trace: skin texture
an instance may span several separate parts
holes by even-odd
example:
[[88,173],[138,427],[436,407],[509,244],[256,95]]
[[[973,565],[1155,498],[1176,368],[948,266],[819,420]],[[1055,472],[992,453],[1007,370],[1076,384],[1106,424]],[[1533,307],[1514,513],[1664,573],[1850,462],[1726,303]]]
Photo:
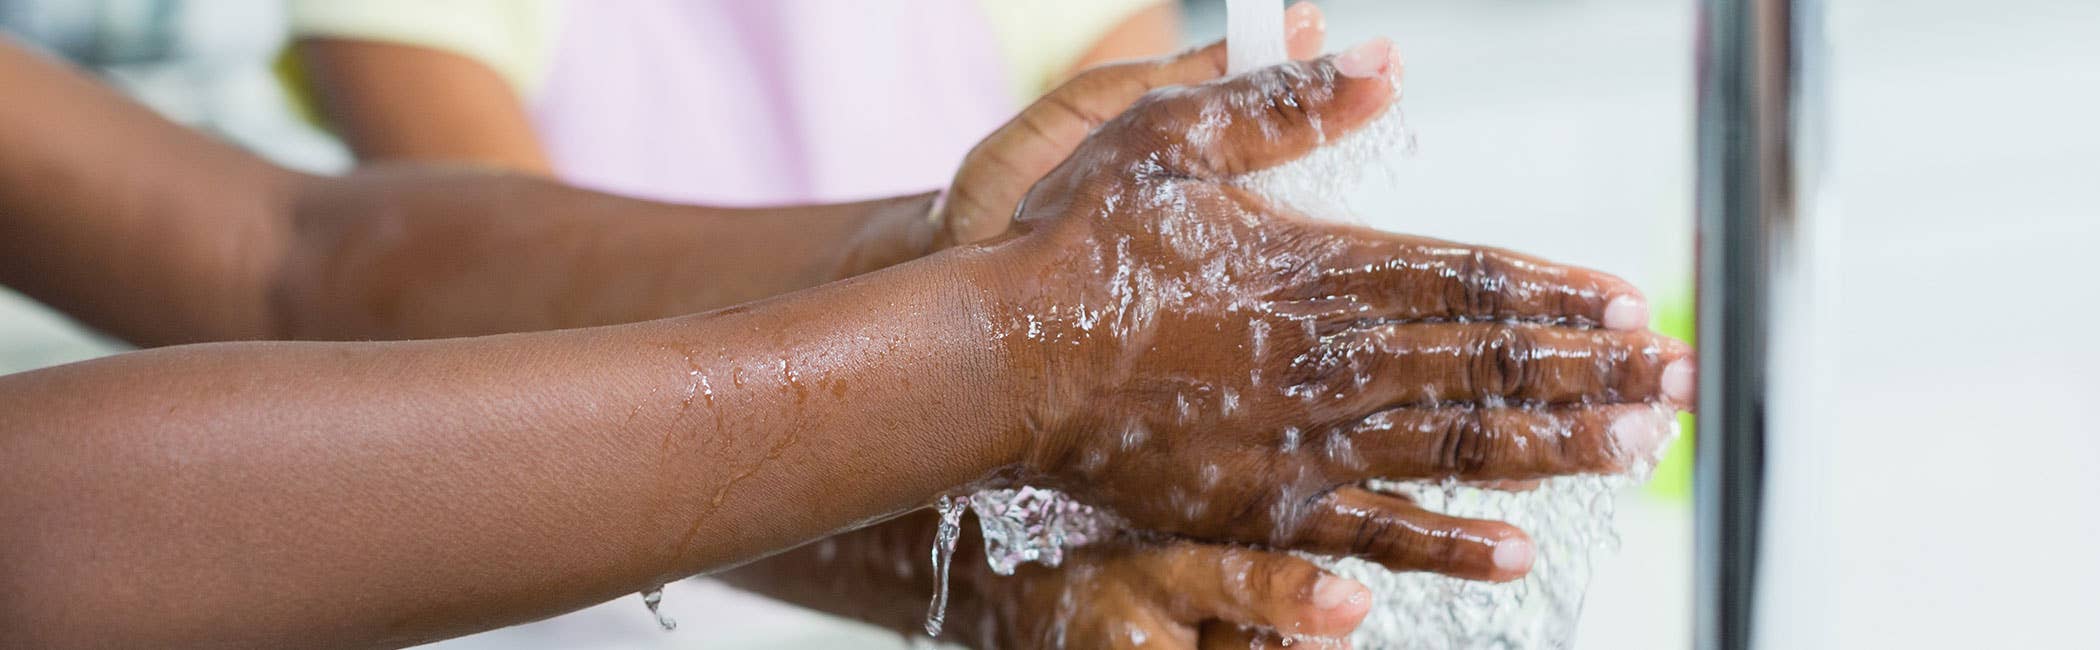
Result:
[[[1045,439],[1096,441],[1103,433],[1078,424],[1047,437],[1039,419],[1066,406],[997,399],[1030,395],[1047,370],[1078,362],[1001,335],[997,315],[1091,299],[1084,286],[1061,298],[1024,279],[1062,279],[1061,225],[1083,219],[1061,211],[1025,219],[1026,231],[889,270],[725,312],[622,327],[407,344],[244,344],[175,348],[6,377],[0,384],[8,410],[46,416],[10,425],[0,497],[6,578],[39,598],[4,601],[5,629],[43,643],[387,645],[443,636],[554,613],[673,577],[719,568],[924,503],[932,494],[1033,471],[1052,481],[1071,469],[1032,462]],[[73,235],[48,215],[92,215],[111,241],[139,242],[148,259],[110,259],[117,272],[53,255],[8,255],[4,280],[78,314],[131,298],[176,311],[169,320],[135,316],[138,305],[108,308],[107,325],[141,339],[249,338],[277,333],[280,307],[330,282],[282,281],[226,259],[270,269],[303,267],[304,220],[272,221],[342,182],[293,177],[168,127],[57,68],[11,53],[0,62],[8,86],[40,89],[1,122],[53,128],[6,130],[9,151],[44,151],[68,124],[110,129],[229,170],[217,193],[184,193],[196,178],[165,171],[126,137],[68,142],[88,152],[0,159],[0,193],[11,225],[39,232],[40,251],[73,246],[87,260],[96,239]],[[201,208],[282,247],[231,255],[170,219]],[[106,278],[164,283],[182,296],[114,296],[89,281]],[[112,162],[136,194],[52,191],[52,187],[89,186],[87,170],[110,171]],[[1104,125],[1101,148],[1163,145],[1145,127]],[[138,614],[133,628],[87,617],[91,603]],[[487,179],[473,177],[424,189],[434,195],[460,194]],[[244,280],[202,289],[166,272]],[[563,191],[499,177],[511,195]],[[536,304],[524,310],[553,321],[577,315]],[[460,257],[436,259],[440,271],[478,258],[469,246]],[[373,241],[413,241],[392,229],[379,229]],[[187,313],[183,297],[220,302]],[[436,272],[430,285],[454,285],[461,276]],[[928,432],[979,432],[959,438],[927,439]],[[882,468],[919,468],[902,482]],[[422,283],[399,283],[391,293],[419,293]],[[925,396],[973,395],[955,404]]]

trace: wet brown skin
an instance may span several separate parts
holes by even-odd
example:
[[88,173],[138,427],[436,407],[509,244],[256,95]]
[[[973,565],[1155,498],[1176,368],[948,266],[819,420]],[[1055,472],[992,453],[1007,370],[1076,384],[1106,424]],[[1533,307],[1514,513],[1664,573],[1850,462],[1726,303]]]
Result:
[[1348,487],[1366,478],[1500,480],[1618,469],[1654,441],[1614,441],[1608,424],[1624,410],[1663,401],[1662,372],[1688,350],[1652,332],[1597,330],[1613,300],[1639,294],[1618,278],[1510,253],[1307,220],[1231,184],[1236,175],[1296,158],[1322,139],[1345,134],[1384,109],[1392,93],[1389,78],[1344,78],[1325,60],[1152,95],[1102,129],[1033,191],[1011,237],[991,249],[1029,259],[993,281],[1000,289],[988,315],[1008,357],[1040,398],[1024,406],[1027,437],[1022,479],[1061,488],[1147,528],[1191,536],[1366,556],[1404,570],[1436,569],[1481,578],[1508,577],[1490,561],[1496,542],[1522,534],[1508,527],[1427,516],[1404,502]]
[[[1186,420],[1156,399],[1158,375],[1126,372],[1109,360],[1140,359],[1139,371],[1190,363],[1177,377],[1225,387],[1253,366],[1304,373],[1296,357],[1221,361],[1216,353],[1248,341],[1254,316],[1300,323],[1307,311],[1232,312],[1244,302],[1183,304],[1147,336],[1185,343],[1131,348],[1126,337],[1093,337],[1067,349],[1014,335],[1013,311],[1114,303],[1114,284],[1072,261],[1071,252],[1136,239],[1134,264],[1163,278],[1186,277],[1197,255],[1141,241],[1180,219],[1227,219],[1221,175],[1262,161],[1218,155],[1263,135],[1207,151],[1189,147],[1167,174],[1208,205],[1205,215],[1088,211],[1113,193],[1070,165],[1038,190],[1016,233],[994,243],[730,311],[622,327],[409,344],[251,344],[174,348],[0,379],[8,411],[47,414],[7,433],[6,516],[7,578],[39,601],[7,600],[8,629],[78,642],[384,645],[445,636],[565,610],[669,578],[731,565],[857,522],[880,518],[962,485],[1037,478],[1131,513],[1144,526],[1223,539],[1277,542],[1220,518],[1145,509],[1146,494],[1188,487],[1164,475],[1200,476],[1205,458],[1234,463],[1235,488],[1274,480],[1283,461],[1292,480],[1265,490],[1206,490],[1204,500],[1243,509],[1301,489],[1322,507],[1351,504],[1353,475],[1418,476],[1423,465],[1526,477],[1558,471],[1550,459],[1497,464],[1496,453],[1425,453],[1425,448],[1491,450],[1493,445],[1438,446],[1392,440],[1395,461],[1365,468],[1323,467],[1283,451],[1272,423],[1222,412]],[[320,326],[471,333],[535,326],[534,318],[574,325],[666,304],[656,295],[600,302],[572,283],[591,279],[519,262],[510,285],[499,270],[417,276],[457,291],[429,291],[412,277],[341,290],[415,301],[364,307],[381,318],[364,325],[314,318]],[[1429,307],[1372,295],[1356,264],[1332,264],[1333,273],[1296,276],[1297,293],[1256,273],[1224,274],[1220,291],[1282,304],[1336,292],[1398,310]],[[1081,154],[1129,169],[1128,151],[1172,149],[1174,97],[1160,96],[1139,111],[1159,121],[1105,125]],[[174,321],[87,311],[146,340],[199,340],[202,332],[270,331],[199,308]],[[503,180],[487,199],[432,204],[469,210],[490,200],[607,213],[633,204]],[[1398,239],[1266,213],[1276,232],[1401,258]],[[1117,480],[1094,480],[1086,452],[1119,446],[1131,420],[1147,426],[1148,460]],[[1329,507],[1327,520],[1272,520],[1301,547],[1360,544],[1364,529]],[[1583,383],[1545,372],[1543,394],[1639,400],[1643,381]],[[1291,404],[1272,396],[1266,405],[1316,423],[1369,422],[1379,406]],[[1463,385],[1475,377],[1426,365],[1377,364],[1371,375]],[[1466,554],[1386,543],[1363,553],[1466,568]],[[1406,339],[1345,346],[1320,360],[1405,359]],[[1397,529],[1425,519],[1402,504],[1369,502],[1363,520]],[[1070,584],[1067,575],[1034,573],[1011,586]],[[630,235],[640,241],[678,231],[666,218]],[[558,305],[514,320],[501,315],[517,303]],[[1459,418],[1482,440],[1494,441],[1488,418]],[[1462,359],[1496,358],[1505,347],[1475,346]],[[47,288],[60,304],[91,288]],[[1113,547],[1100,551],[1109,566],[1133,566]],[[98,606],[129,612],[121,622],[93,615]],[[584,300],[546,302],[548,286]],[[356,278],[354,262],[319,278]],[[452,242],[474,244],[471,228],[457,227]],[[843,232],[858,232],[851,212],[838,212]],[[474,196],[440,182],[429,193]],[[1246,256],[1308,250],[1252,247]],[[1260,233],[1225,229],[1235,245]],[[1365,330],[1365,323],[1335,322],[1336,332]],[[562,239],[553,235],[519,236],[517,244]],[[1542,321],[1592,323],[1564,313]],[[1461,299],[1468,306],[1525,303]],[[1316,68],[1313,83],[1340,83]],[[1408,398],[1395,388],[1376,403]]]

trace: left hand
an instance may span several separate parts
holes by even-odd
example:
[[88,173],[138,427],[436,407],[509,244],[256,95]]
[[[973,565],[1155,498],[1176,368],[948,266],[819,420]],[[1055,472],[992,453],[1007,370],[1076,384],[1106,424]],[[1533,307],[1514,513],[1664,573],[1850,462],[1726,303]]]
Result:
[[[940,248],[986,240],[1003,233],[1026,192],[1075,151],[1082,140],[1097,127],[1126,110],[1145,94],[1161,87],[1196,84],[1222,77],[1227,71],[1227,45],[1223,40],[1170,57],[1110,64],[1089,69],[1044,95],[979,143],[964,159],[944,201],[933,215],[938,229],[933,242]],[[1287,50],[1294,60],[1315,58],[1323,48],[1325,33],[1324,14],[1310,1],[1293,4],[1285,14]]]

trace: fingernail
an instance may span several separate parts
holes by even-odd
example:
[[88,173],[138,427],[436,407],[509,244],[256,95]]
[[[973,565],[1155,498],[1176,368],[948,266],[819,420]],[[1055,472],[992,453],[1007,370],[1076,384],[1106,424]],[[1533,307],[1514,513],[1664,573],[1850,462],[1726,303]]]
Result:
[[1511,574],[1521,574],[1529,571],[1535,557],[1535,549],[1531,543],[1521,538],[1510,538],[1498,542],[1492,554],[1492,561],[1498,571]]
[[1295,34],[1309,28],[1317,27],[1324,23],[1324,13],[1319,11],[1316,5],[1306,0],[1292,4],[1286,11],[1286,17],[1287,33]]
[[1625,295],[1614,298],[1608,304],[1603,315],[1604,328],[1616,330],[1632,330],[1643,329],[1648,325],[1650,314],[1646,300],[1638,296]]
[[1350,603],[1361,603],[1369,597],[1367,587],[1353,580],[1331,575],[1323,575],[1314,587],[1313,600],[1315,606],[1322,610],[1333,610]]
[[1346,76],[1357,78],[1371,78],[1385,75],[1396,58],[1391,41],[1380,36],[1338,55],[1334,63],[1337,71]]
[[1614,444],[1629,457],[1647,457],[1653,455],[1668,432],[1668,422],[1653,408],[1642,407],[1628,409],[1615,417],[1609,427]]
[[1687,357],[1671,362],[1664,370],[1660,379],[1661,388],[1665,396],[1677,404],[1688,405],[1696,400],[1696,369],[1691,358]]

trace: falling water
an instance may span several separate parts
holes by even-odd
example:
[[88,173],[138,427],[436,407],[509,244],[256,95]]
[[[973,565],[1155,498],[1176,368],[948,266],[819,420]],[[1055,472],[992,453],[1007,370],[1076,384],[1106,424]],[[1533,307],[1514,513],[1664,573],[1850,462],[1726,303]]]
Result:
[[1229,0],[1227,6],[1228,70],[1233,75],[1283,62],[1287,58],[1282,0]]
[[660,611],[660,607],[664,591],[663,585],[657,585],[641,593],[645,605],[663,630],[670,631],[677,629],[677,621],[667,616]]
[[931,554],[935,572],[935,592],[932,598],[925,623],[925,630],[929,636],[937,637],[944,625],[949,593],[949,581],[951,565],[961,531],[961,517],[971,504],[971,498],[942,496],[938,500],[936,506],[940,520]]

